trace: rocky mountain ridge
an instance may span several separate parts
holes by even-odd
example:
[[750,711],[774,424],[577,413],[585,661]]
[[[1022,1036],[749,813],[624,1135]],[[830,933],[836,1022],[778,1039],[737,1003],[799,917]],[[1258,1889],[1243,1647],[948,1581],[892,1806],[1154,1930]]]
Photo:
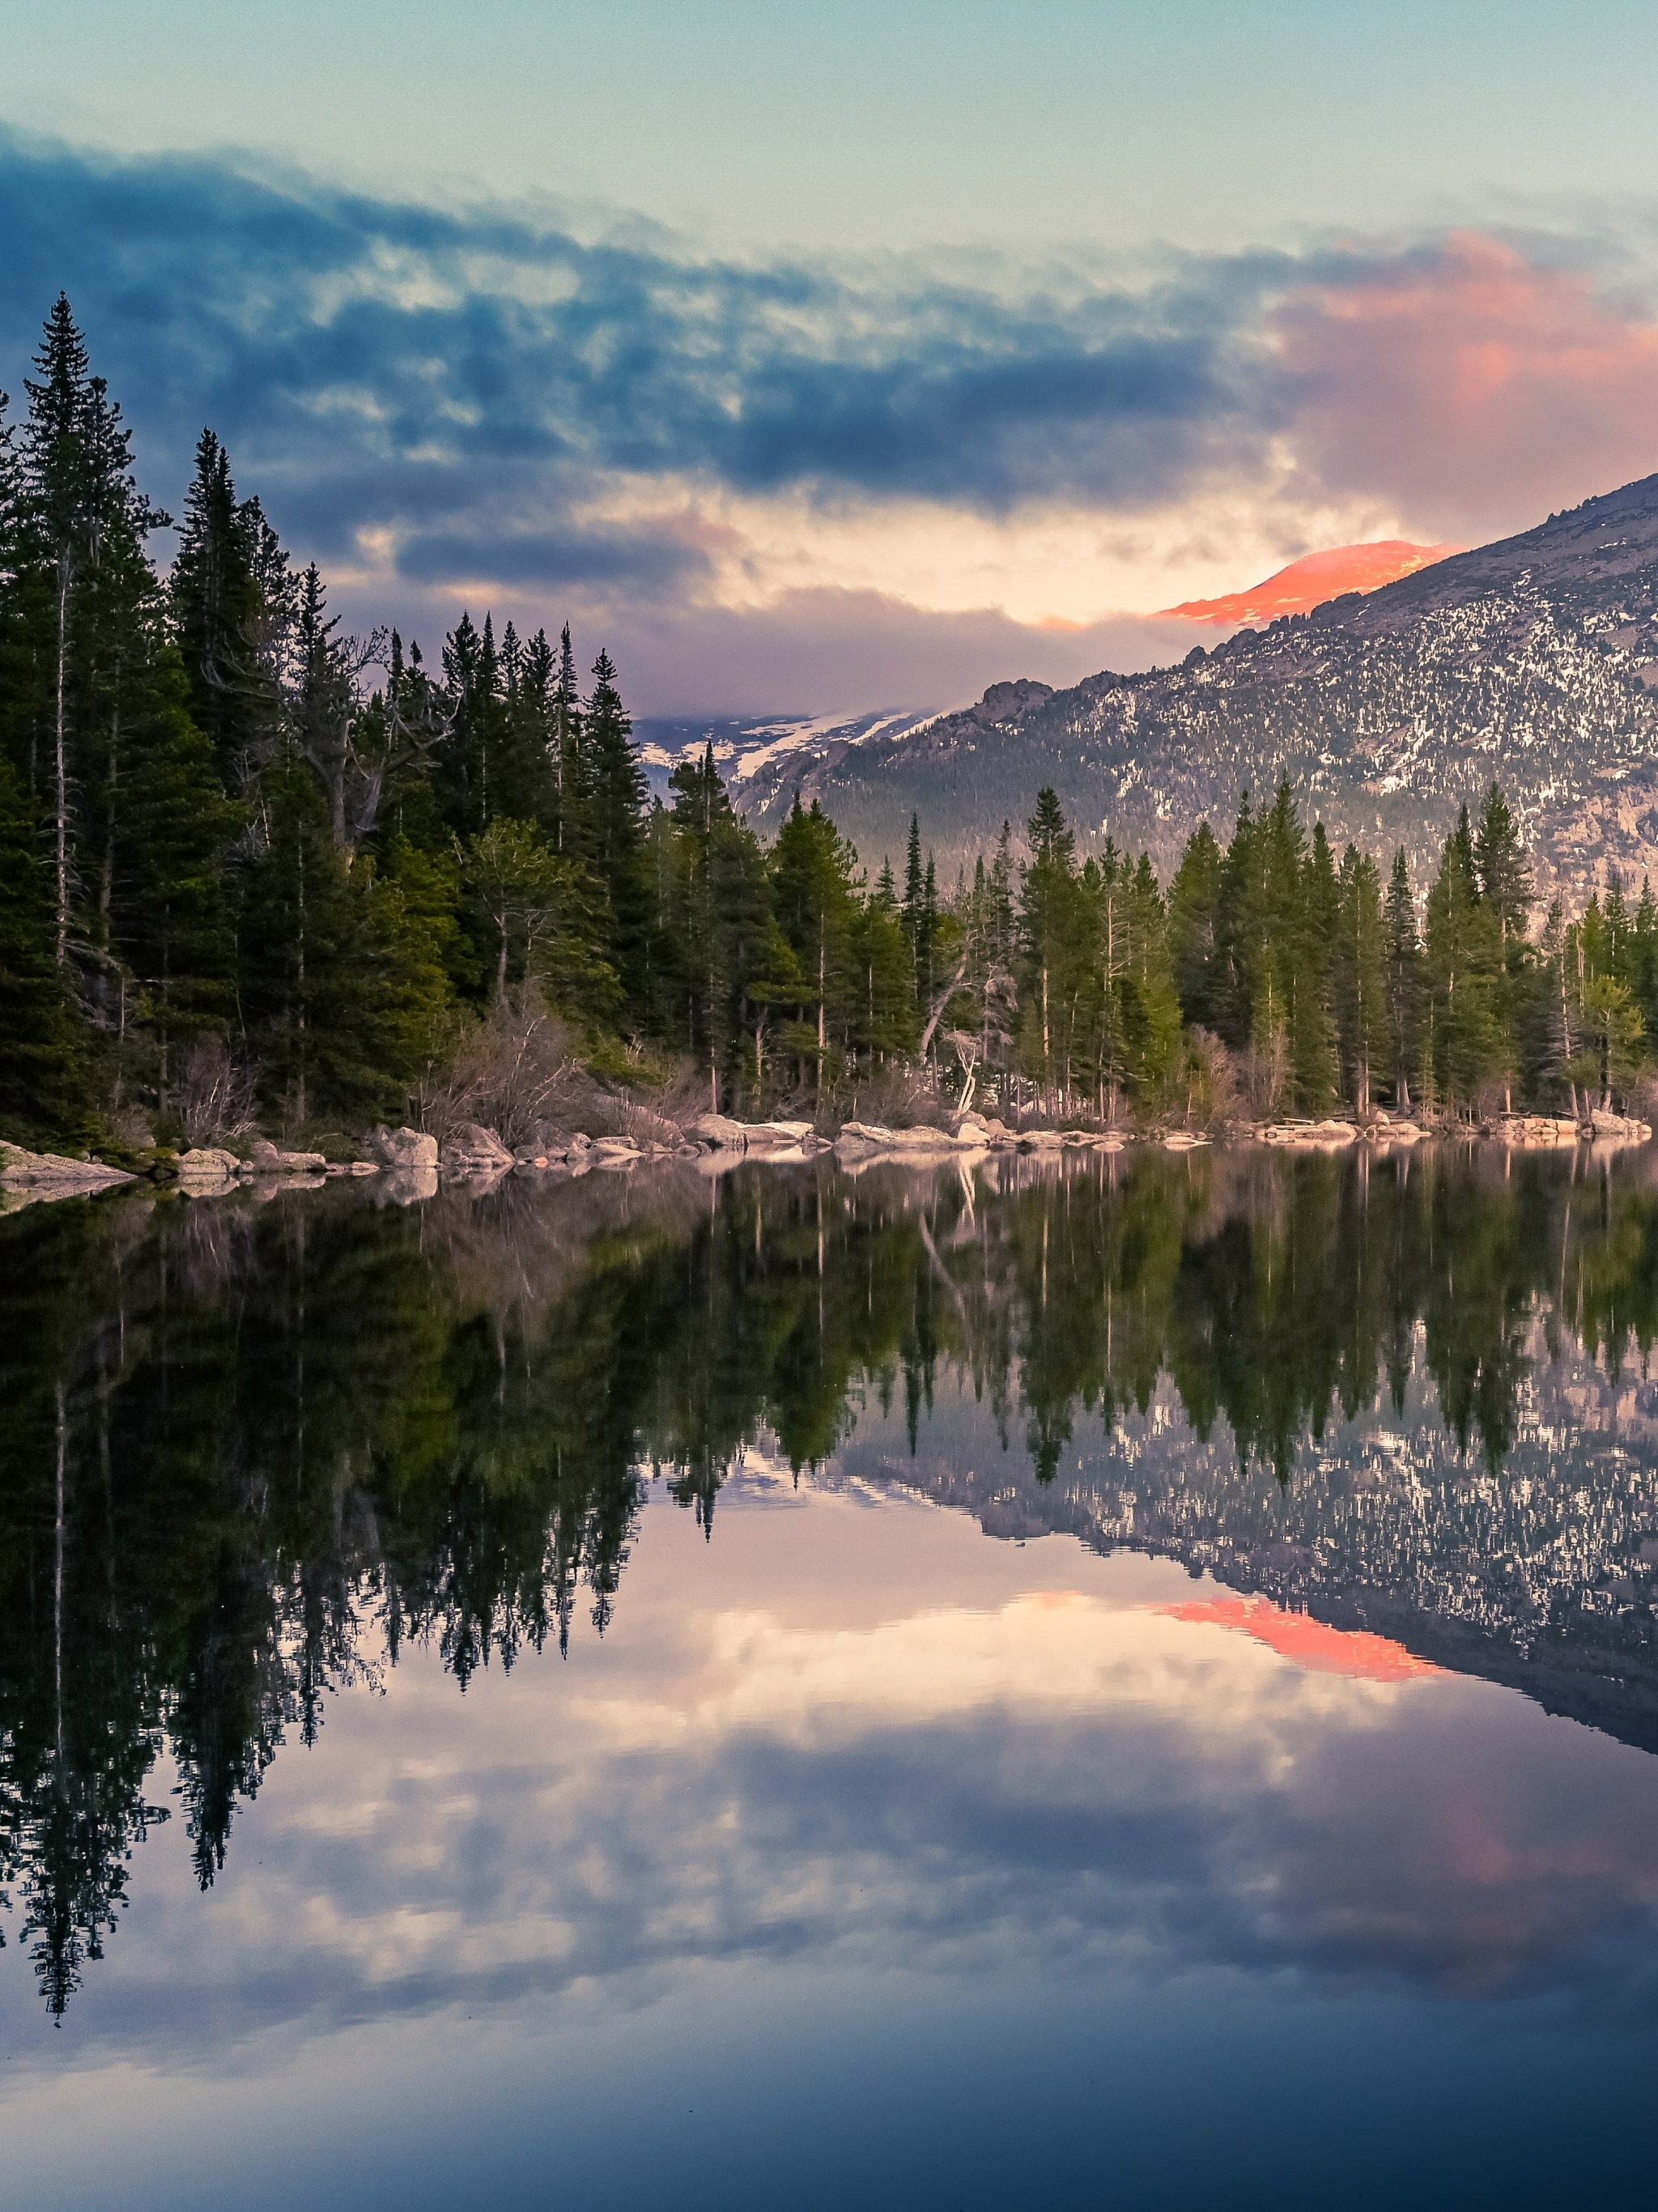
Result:
[[1615,869],[1635,884],[1658,866],[1658,476],[1655,474],[1500,542],[1448,557],[1368,594],[1351,593],[1141,674],[1099,673],[1064,691],[1029,680],[994,684],[976,704],[922,725],[793,752],[756,769],[744,787],[745,810],[759,829],[772,830],[795,795],[820,798],[872,867],[902,848],[902,826],[914,810],[946,869],[991,842],[1004,817],[1021,826],[1043,784],[1055,787],[1085,854],[1105,842],[1149,852],[1165,878],[1200,818],[1226,835],[1244,789],[1264,794],[1287,778],[1308,818],[1385,855],[1402,844],[1420,881],[1463,803],[1500,779],[1533,849],[1540,890],[1580,894]]

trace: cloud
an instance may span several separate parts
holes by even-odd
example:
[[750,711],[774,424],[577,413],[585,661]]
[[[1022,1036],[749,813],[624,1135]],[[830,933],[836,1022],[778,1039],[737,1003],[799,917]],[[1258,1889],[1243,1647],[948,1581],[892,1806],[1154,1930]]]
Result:
[[1312,550],[1389,537],[1478,538],[1643,469],[1658,426],[1658,327],[1540,251],[1484,238],[1044,268],[1033,277],[989,262],[720,259],[637,223],[586,230],[543,205],[418,205],[198,157],[119,161],[0,135],[0,210],[9,246],[0,291],[0,355],[15,390],[47,302],[64,286],[136,428],[146,483],[176,506],[201,425],[212,424],[296,553],[321,561],[349,617],[430,632],[488,601],[531,624],[568,617],[640,671],[632,695],[643,712],[743,712],[957,702],[1011,673],[1062,680],[1183,650],[1185,636],[1122,624],[1118,611],[1231,592]]
[[1658,468],[1658,326],[1647,303],[1616,301],[1598,290],[1593,271],[1527,259],[1516,244],[1465,233],[1380,262],[1362,257],[1290,298],[1272,316],[1284,366],[1303,386],[1295,435],[1304,464],[1331,488],[1387,485],[1433,534],[1471,542],[1515,530]]

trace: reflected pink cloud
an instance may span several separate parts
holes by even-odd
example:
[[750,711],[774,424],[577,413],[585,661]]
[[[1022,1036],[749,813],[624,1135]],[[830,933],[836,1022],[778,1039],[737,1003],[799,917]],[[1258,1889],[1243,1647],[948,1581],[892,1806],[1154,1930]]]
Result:
[[1308,1671],[1333,1674],[1387,1684],[1442,1674],[1443,1670],[1394,1641],[1368,1632],[1342,1631],[1305,1614],[1285,1611],[1260,1597],[1241,1597],[1173,1605],[1158,1609],[1166,1617],[1184,1622],[1217,1626],[1244,1633]]

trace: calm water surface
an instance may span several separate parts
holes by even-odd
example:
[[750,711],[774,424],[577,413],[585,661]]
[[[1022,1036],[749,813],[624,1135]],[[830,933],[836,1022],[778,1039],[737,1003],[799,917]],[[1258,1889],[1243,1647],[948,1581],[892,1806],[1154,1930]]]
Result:
[[679,1168],[412,1201],[389,1184],[221,1201],[130,1197],[33,1207],[0,1222],[0,2113],[12,2201],[50,2206],[724,2206],[1557,2205],[1650,2185],[1658,2026],[1658,1147],[1613,1158],[1425,1152],[1396,1164],[1225,1154],[1003,1163],[980,1172],[751,1170],[715,1184]]

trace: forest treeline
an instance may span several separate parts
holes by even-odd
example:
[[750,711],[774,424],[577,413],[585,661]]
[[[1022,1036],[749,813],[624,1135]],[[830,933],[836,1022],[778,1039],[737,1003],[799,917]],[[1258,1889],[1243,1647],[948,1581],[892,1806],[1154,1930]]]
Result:
[[1495,786],[1476,823],[1463,818],[1420,902],[1404,870],[1306,833],[1288,792],[1241,812],[1228,845],[1200,826],[1165,890],[1145,855],[1078,854],[1053,793],[1044,791],[1017,848],[1008,824],[953,885],[942,886],[914,819],[904,853],[871,873],[817,805],[794,807],[768,848],[735,811],[710,748],[653,799],[609,654],[581,675],[571,640],[461,616],[432,666],[394,631],[346,635],[316,567],[297,568],[211,430],[202,434],[165,574],[149,547],[173,522],[137,484],[128,428],[61,295],[48,317],[15,427],[0,416],[0,1134],[108,1147],[125,1132],[197,1140],[256,1118],[292,1132],[404,1115],[479,1015],[533,994],[570,1023],[598,1069],[750,1114],[784,1104],[899,1111],[918,1073],[950,1098],[1208,1121],[1234,1110],[1321,1112],[1339,1101],[1479,1111],[1515,1095],[1549,1103],[1610,1098],[1635,1078],[1658,1022],[1658,914],[1647,890],[1539,917],[1516,826]]

